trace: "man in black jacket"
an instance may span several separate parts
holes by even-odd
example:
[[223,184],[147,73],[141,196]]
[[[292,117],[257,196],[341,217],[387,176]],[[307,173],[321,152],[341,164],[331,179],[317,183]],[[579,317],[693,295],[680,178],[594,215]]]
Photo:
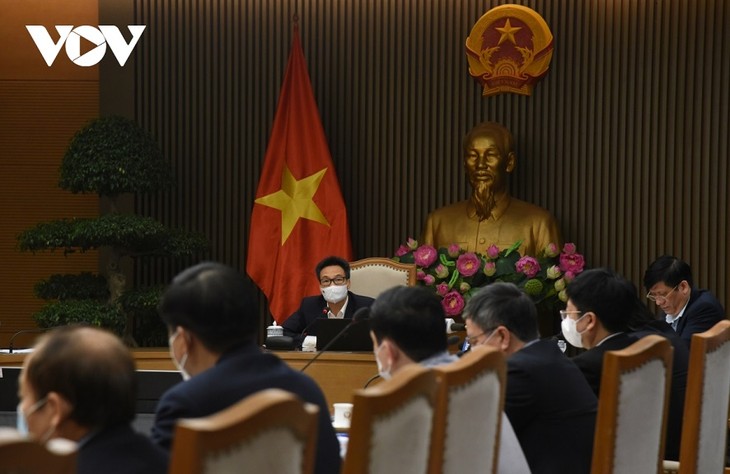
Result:
[[348,262],[340,257],[330,256],[319,262],[314,270],[319,282],[321,295],[304,297],[297,311],[290,316],[282,325],[284,329],[284,335],[294,337],[296,347],[300,347],[308,329],[312,327],[312,323],[319,318],[340,318],[351,319],[358,309],[371,306],[374,300],[369,297],[357,295],[349,291],[350,283],[350,267]]

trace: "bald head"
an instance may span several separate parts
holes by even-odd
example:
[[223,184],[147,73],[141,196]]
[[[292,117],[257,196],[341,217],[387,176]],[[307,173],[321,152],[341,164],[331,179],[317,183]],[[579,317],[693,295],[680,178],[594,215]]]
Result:
[[39,400],[54,391],[64,397],[73,408],[69,417],[80,425],[92,429],[99,429],[130,422],[135,416],[136,383],[134,362],[128,350],[116,336],[103,330],[91,327],[69,326],[53,330],[42,337],[26,360],[23,372],[25,382]]

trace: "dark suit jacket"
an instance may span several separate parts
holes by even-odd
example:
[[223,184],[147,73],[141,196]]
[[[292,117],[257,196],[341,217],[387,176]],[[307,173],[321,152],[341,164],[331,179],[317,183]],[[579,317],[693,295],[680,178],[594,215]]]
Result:
[[[290,336],[294,338],[296,347],[300,347],[303,339],[306,334],[302,333],[318,318],[324,318],[327,314],[327,303],[322,295],[317,296],[312,296],[303,298],[297,311],[284,321],[282,325],[285,336]],[[357,295],[348,291],[348,301],[344,318],[352,318],[354,314],[358,309],[371,306],[375,299],[365,296]]]
[[531,470],[533,474],[585,474],[590,472],[597,403],[596,397],[576,365],[561,352],[553,340],[541,340],[519,350],[507,359],[508,370],[505,403],[505,411],[519,440]]
[[620,333],[607,340],[603,343],[577,355],[571,359],[577,365],[585,377],[594,393],[598,397],[600,393],[600,385],[602,373],[603,358],[606,351],[610,351],[624,349],[639,339],[637,337],[624,333]]
[[691,341],[691,336],[696,333],[704,332],[712,327],[718,322],[726,318],[725,311],[720,303],[709,291],[693,288],[691,291],[690,299],[683,315],[678,321],[676,332],[689,348]]
[[181,418],[192,418],[205,416],[215,413],[232,405],[249,395],[267,388],[279,388],[294,393],[305,401],[315,404],[319,407],[319,420],[315,472],[319,474],[338,474],[340,467],[339,444],[331,423],[328,404],[321,390],[313,380],[306,375],[293,370],[276,356],[264,352],[253,344],[247,344],[223,354],[215,366],[169,389],[161,398],[156,409],[155,423],[152,429],[152,440],[165,449],[169,449],[173,440],[175,422]]
[[168,467],[168,456],[166,452],[153,444],[149,438],[136,432],[128,425],[123,425],[98,432],[82,442],[78,451],[77,474],[166,474]]

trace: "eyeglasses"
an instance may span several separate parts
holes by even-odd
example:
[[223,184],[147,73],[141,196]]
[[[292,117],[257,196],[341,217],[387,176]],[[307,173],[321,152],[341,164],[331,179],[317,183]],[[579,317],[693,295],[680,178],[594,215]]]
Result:
[[561,310],[560,312],[561,320],[562,320],[566,319],[569,315],[574,314],[579,315],[579,318],[583,313],[584,312],[577,310],[570,311],[566,310]]
[[[476,346],[481,345],[487,342],[489,339],[494,333],[496,329],[495,327],[494,329],[488,330],[474,336],[467,336],[465,339],[469,346]],[[477,339],[483,336],[488,333],[490,333],[486,340],[481,343],[477,344]]]
[[651,301],[655,302],[664,301],[668,298],[670,294],[678,288],[678,284],[674,287],[670,291],[663,295],[653,295],[651,292],[647,293],[646,297]]
[[342,276],[337,276],[332,279],[328,278],[321,278],[320,281],[320,286],[324,287],[329,286],[333,283],[336,285],[342,285],[346,283],[347,279],[346,277]]

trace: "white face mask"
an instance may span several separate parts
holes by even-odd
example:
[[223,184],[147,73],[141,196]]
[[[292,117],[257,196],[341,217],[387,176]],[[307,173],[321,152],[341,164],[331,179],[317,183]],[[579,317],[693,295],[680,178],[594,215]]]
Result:
[[169,345],[170,356],[174,364],[179,372],[181,373],[183,380],[190,380],[190,375],[184,369],[188,356],[187,352],[183,355],[179,363],[174,354],[173,344],[175,339],[179,334],[179,329],[171,336],[168,341]]
[[32,405],[28,411],[27,415],[23,411],[19,402],[16,411],[17,416],[16,419],[16,425],[17,429],[22,435],[27,437],[29,434],[29,429],[27,423],[27,416],[29,416],[36,412],[39,409],[47,402],[47,398],[44,397]]
[[382,342],[378,347],[375,352],[375,358],[378,370],[379,376],[385,380],[391,379],[392,375],[391,372],[391,368],[384,369],[378,356],[380,350],[383,346]]
[[582,340],[581,336],[584,331],[579,332],[577,329],[577,322],[581,320],[587,314],[585,314],[576,320],[568,317],[562,320],[561,325],[562,333],[568,343],[577,348],[583,348]]
[[337,303],[343,300],[347,297],[348,291],[347,285],[329,285],[331,286],[321,288],[321,292],[325,300],[329,303]]

